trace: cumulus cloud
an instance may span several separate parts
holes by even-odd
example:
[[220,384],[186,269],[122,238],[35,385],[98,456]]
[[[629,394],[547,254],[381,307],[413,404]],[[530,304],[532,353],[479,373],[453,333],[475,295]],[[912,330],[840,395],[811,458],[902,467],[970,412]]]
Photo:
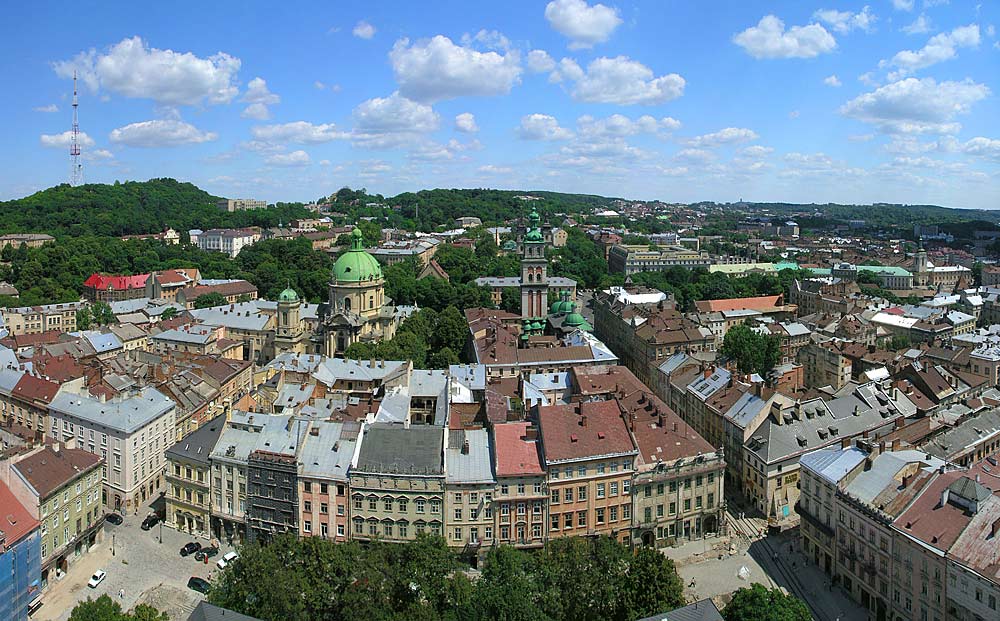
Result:
[[962,145],[962,151],[967,154],[987,158],[994,159],[1000,161],[1000,140],[983,137],[976,137],[971,139]]
[[134,123],[112,130],[109,137],[112,143],[121,144],[133,147],[173,147],[191,144],[196,144],[213,141],[219,137],[216,133],[203,131],[188,123],[173,119],[166,120],[153,120]]
[[815,23],[804,26],[793,26],[786,31],[784,21],[773,15],[767,15],[760,20],[758,24],[735,35],[732,40],[753,57],[759,59],[792,58],[810,58],[833,51],[836,47],[836,40],[822,25]]
[[554,29],[571,40],[570,49],[585,49],[606,41],[622,22],[617,10],[602,4],[588,5],[585,0],[553,0],[546,5],[545,18]]
[[967,114],[973,104],[989,96],[991,91],[986,85],[976,83],[971,80],[938,82],[931,78],[907,78],[881,87],[871,92],[863,94],[844,104],[839,110],[842,115],[875,125],[880,131],[891,134],[936,133],[956,133],[961,125],[955,121],[957,116]]
[[513,86],[519,83],[522,70],[519,53],[515,50],[502,54],[494,51],[482,52],[467,46],[456,45],[447,37],[438,35],[430,39],[411,43],[406,37],[397,41],[388,55],[402,96],[420,102],[431,102],[465,96],[495,96],[509,93]]
[[478,172],[490,174],[508,174],[513,172],[513,168],[502,166],[491,165],[484,165],[477,168]]
[[747,158],[762,158],[767,156],[773,152],[774,148],[758,145],[751,145],[753,146],[746,147],[740,150],[740,155]]
[[546,51],[537,49],[529,52],[526,61],[527,69],[533,73],[544,73],[552,71],[555,67],[556,63]]
[[374,98],[361,103],[353,110],[354,128],[352,134],[352,140],[356,145],[367,148],[388,148],[410,143],[421,136],[439,129],[440,117],[430,106],[405,98],[397,91],[385,98]]
[[269,91],[266,81],[260,77],[256,77],[248,83],[247,90],[241,100],[248,103],[260,103],[266,105],[273,105],[279,103],[281,100],[280,96]]
[[572,59],[563,59],[552,76],[553,81],[571,80],[575,82],[571,92],[572,97],[578,101],[624,105],[654,105],[664,103],[682,96],[686,83],[683,77],[675,73],[656,77],[653,71],[641,63],[623,55],[613,58],[601,57],[591,62],[585,71]]
[[929,33],[932,27],[930,21],[925,14],[921,14],[915,21],[901,29],[902,32],[911,35]]
[[339,130],[334,123],[324,124],[315,124],[305,121],[298,121],[281,124],[264,125],[252,127],[251,132],[255,139],[270,144],[296,143],[301,144],[318,144],[346,138],[348,134]]
[[931,38],[925,46],[918,51],[904,50],[897,53],[888,63],[900,69],[889,79],[897,79],[915,71],[956,57],[958,48],[965,47],[977,47],[980,42],[980,30],[977,24],[955,28],[951,32],[938,34]]
[[49,105],[34,107],[33,110],[37,112],[50,113],[54,113],[59,111],[57,104],[49,104]]
[[73,59],[52,63],[56,74],[64,78],[71,78],[75,70],[94,93],[102,89],[131,98],[145,98],[169,105],[219,104],[230,103],[238,94],[237,75],[241,65],[240,59],[221,52],[206,58],[199,57],[189,52],[185,53],[148,47],[139,36],[125,39],[101,53],[93,49],[79,54]]
[[906,11],[911,11],[914,7],[914,0],[892,0],[893,7],[897,10]]
[[753,141],[759,138],[758,134],[752,130],[745,128],[740,128],[728,127],[718,131],[698,136],[688,140],[688,144],[695,147],[712,147],[730,144]]
[[[68,148],[72,140],[72,132],[68,130],[61,133],[52,135],[44,134],[40,135],[40,144],[45,147],[54,148]],[[93,139],[85,133],[81,131],[78,135],[78,143],[83,147],[90,147],[95,144]]]
[[687,148],[679,151],[674,155],[674,160],[684,161],[694,163],[703,163],[711,161],[716,157],[711,151],[695,148]]
[[470,113],[462,113],[457,115],[456,114],[454,126],[456,131],[467,133],[474,133],[479,131],[479,128],[476,122],[474,115]]
[[852,13],[849,11],[840,11],[833,9],[825,9],[817,10],[813,15],[814,18],[829,25],[836,32],[842,34],[846,34],[857,28],[865,32],[871,32],[877,19],[877,18],[871,11],[870,7],[866,5],[859,13]]
[[355,37],[367,40],[369,40],[373,38],[376,32],[376,28],[365,20],[361,20],[353,27],[352,33]]
[[522,139],[529,140],[544,140],[549,141],[570,139],[573,135],[573,132],[560,126],[556,118],[550,115],[536,113],[522,116],[520,124],[517,130],[518,134]]
[[619,138],[641,134],[669,133],[681,127],[681,122],[668,116],[658,119],[649,115],[640,116],[634,120],[621,114],[614,114],[606,118],[600,119],[587,115],[582,116],[577,119],[578,134],[583,138],[594,139]]
[[90,161],[97,162],[112,160],[114,159],[114,155],[111,151],[104,149],[91,150],[83,151],[82,155],[83,159]]
[[287,153],[278,153],[265,158],[266,165],[285,167],[296,167],[308,165],[310,162],[310,158],[309,154],[302,150],[298,150]]
[[839,78],[835,74],[829,76],[824,79],[824,84],[833,87],[840,87],[842,84]]
[[266,120],[270,119],[270,111],[266,105],[259,103],[254,103],[246,107],[241,113],[241,117],[257,120]]

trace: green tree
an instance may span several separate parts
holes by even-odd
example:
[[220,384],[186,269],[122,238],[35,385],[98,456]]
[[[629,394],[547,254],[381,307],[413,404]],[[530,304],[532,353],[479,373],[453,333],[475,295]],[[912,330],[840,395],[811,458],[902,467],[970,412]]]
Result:
[[217,306],[221,306],[227,304],[226,298],[221,294],[217,292],[212,292],[198,296],[194,301],[194,308],[199,309]]
[[738,370],[742,373],[756,373],[763,376],[775,366],[781,357],[780,347],[776,338],[770,335],[759,334],[744,323],[731,328],[725,335],[721,353],[725,356],[736,361]]
[[162,612],[152,606],[145,604],[140,604],[135,607],[130,616],[130,618],[136,621],[171,621],[170,617],[166,612]]
[[754,584],[748,588],[741,588],[734,592],[732,599],[722,612],[723,618],[727,621],[810,621],[812,617],[805,603],[792,595],[786,595],[777,589],[770,590],[759,584]]
[[104,326],[116,323],[116,318],[109,304],[102,301],[94,302],[90,307],[90,311],[94,326]]
[[76,321],[77,329],[82,331],[89,330],[93,323],[93,316],[89,307],[80,308],[76,313]]
[[469,329],[464,317],[454,305],[446,307],[438,316],[433,336],[432,344],[439,348],[448,348],[453,351],[462,351],[469,333]]
[[102,595],[95,600],[88,597],[86,601],[78,603],[72,610],[68,621],[122,621],[127,618],[122,611],[121,606],[107,595]]
[[178,313],[177,309],[171,306],[164,309],[160,316],[161,320],[168,320],[174,318]]

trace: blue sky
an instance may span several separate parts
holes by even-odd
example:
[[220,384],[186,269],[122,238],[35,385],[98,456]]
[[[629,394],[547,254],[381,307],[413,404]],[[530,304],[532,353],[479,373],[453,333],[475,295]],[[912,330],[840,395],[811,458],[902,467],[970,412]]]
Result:
[[79,72],[86,182],[100,182],[168,176],[193,182],[220,196],[309,201],[347,185],[385,194],[434,187],[486,187],[557,190],[682,202],[713,200],[934,203],[957,207],[1000,208],[1000,2],[953,0],[872,0],[864,2],[722,2],[562,0],[492,4],[470,2],[242,3],[222,1],[211,3],[139,3],[11,4],[0,27],[0,49],[9,60],[0,69],[6,93],[0,103],[5,148],[0,155],[0,198],[17,197],[67,180],[72,72]]

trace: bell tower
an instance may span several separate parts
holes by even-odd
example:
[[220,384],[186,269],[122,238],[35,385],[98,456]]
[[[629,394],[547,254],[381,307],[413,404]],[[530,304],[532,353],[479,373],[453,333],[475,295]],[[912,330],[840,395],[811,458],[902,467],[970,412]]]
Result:
[[545,256],[546,244],[542,233],[539,228],[540,218],[537,210],[533,208],[530,217],[530,227],[524,237],[523,250],[521,262],[521,313],[523,318],[544,318],[548,310],[547,300],[548,285],[547,278],[547,260]]

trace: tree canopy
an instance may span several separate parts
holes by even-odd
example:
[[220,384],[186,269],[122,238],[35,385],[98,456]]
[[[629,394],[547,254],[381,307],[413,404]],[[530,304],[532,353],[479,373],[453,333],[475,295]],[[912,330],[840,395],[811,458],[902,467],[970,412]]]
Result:
[[95,600],[88,597],[86,601],[78,603],[71,612],[69,621],[171,621],[168,614],[146,604],[138,604],[131,613],[124,612],[119,604],[109,596],[105,594]]
[[736,361],[738,370],[743,373],[756,373],[764,377],[781,360],[781,352],[778,339],[771,335],[759,334],[745,324],[740,324],[729,329],[726,333],[721,351],[723,355]]
[[212,603],[269,621],[290,619],[326,621],[436,619],[471,621],[629,621],[683,605],[682,584],[671,560],[651,549],[632,550],[610,538],[568,538],[551,541],[537,555],[502,545],[489,551],[481,577],[471,583],[441,537],[423,536],[408,544],[373,543],[363,546],[356,542],[335,543],[320,539],[281,535],[265,546],[250,544],[243,549],[240,560],[220,574],[208,596]]
[[734,592],[732,600],[722,611],[722,615],[725,621],[810,621],[812,617],[806,604],[801,600],[791,595],[787,595],[776,589],[768,589],[759,584],[754,584],[748,588],[741,588]]

